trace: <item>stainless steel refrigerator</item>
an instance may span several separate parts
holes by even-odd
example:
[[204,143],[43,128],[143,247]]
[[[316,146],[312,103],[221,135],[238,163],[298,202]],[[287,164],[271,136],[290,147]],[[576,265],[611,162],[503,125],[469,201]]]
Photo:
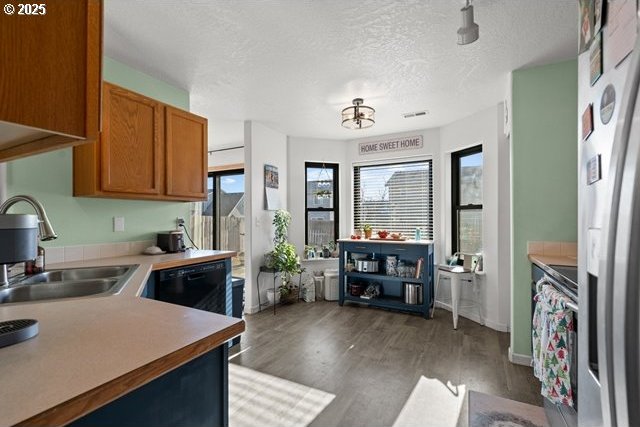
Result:
[[[578,391],[578,418],[580,426],[627,426],[640,425],[640,105],[640,45],[636,43],[631,55],[622,58],[628,42],[632,47],[637,33],[637,3],[633,0],[633,40],[616,35],[613,26],[623,22],[621,15],[613,22],[608,18],[602,30],[600,59],[592,48],[578,57],[578,130],[578,154],[579,182],[578,186],[579,244]],[[602,76],[598,76],[598,58],[602,61]],[[592,105],[592,125],[590,127],[588,109]],[[627,1],[615,0],[618,8]]]

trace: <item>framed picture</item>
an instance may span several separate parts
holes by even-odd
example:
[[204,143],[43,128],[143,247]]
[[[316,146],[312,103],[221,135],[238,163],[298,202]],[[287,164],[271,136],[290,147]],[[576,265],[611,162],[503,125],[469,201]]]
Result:
[[592,87],[598,80],[601,77],[603,69],[602,50],[602,33],[598,33],[593,39],[590,49],[590,83]]
[[593,131],[593,104],[589,104],[589,105],[584,112],[582,116],[582,137],[583,141],[586,140]]
[[599,33],[602,28],[603,24],[604,6],[604,0],[594,0],[594,25],[593,30],[595,34]]
[[599,154],[589,160],[587,164],[587,185],[591,185],[597,181],[601,180],[601,155]]
[[586,52],[589,48],[594,32],[594,0],[579,0],[579,20],[579,54]]
[[279,189],[279,184],[278,167],[270,165],[264,165],[264,173],[265,187],[270,188]]

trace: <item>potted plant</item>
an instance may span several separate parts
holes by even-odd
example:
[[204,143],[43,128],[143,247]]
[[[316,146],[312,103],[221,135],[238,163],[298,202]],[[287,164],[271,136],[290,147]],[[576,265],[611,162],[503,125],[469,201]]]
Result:
[[365,237],[365,239],[370,239],[372,234],[372,229],[371,225],[367,224],[364,224],[363,229]]
[[299,291],[298,286],[294,284],[292,277],[302,273],[299,256],[297,255],[295,246],[287,241],[287,233],[289,225],[291,221],[291,215],[285,210],[278,210],[275,214],[273,224],[275,228],[274,247],[265,257],[268,263],[267,267],[272,268],[281,273],[282,282],[279,288],[279,292],[283,302],[295,302]]

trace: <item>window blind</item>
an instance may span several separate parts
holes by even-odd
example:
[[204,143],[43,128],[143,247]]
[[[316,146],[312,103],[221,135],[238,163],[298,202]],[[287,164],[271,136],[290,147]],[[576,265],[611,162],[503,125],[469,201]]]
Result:
[[366,224],[370,224],[375,231],[384,229],[392,232],[401,232],[408,236],[413,236],[415,229],[420,227],[423,238],[433,239],[433,177],[431,160],[397,163],[380,165],[354,166],[354,228],[361,228]]

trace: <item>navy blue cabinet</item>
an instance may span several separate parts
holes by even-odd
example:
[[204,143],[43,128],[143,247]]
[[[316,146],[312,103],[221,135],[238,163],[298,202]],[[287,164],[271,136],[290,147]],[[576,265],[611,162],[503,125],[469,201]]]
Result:
[[[346,240],[339,240],[340,249],[339,272],[339,302],[341,306],[346,302],[355,302],[375,307],[408,312],[418,313],[428,318],[433,299],[434,267],[434,254],[433,243],[424,241],[420,242],[409,241],[403,242],[372,240]],[[418,278],[412,277],[405,277],[401,274],[386,270],[386,261],[389,256],[395,257],[398,263],[405,264],[405,267],[416,266],[418,259],[422,258],[423,262]],[[417,304],[405,304],[405,284],[413,284],[418,285],[422,295],[421,302]],[[364,258],[368,260],[378,261],[378,273],[356,271],[356,258]],[[382,293],[374,298],[367,299],[360,295],[362,288],[371,285],[376,285]]]

